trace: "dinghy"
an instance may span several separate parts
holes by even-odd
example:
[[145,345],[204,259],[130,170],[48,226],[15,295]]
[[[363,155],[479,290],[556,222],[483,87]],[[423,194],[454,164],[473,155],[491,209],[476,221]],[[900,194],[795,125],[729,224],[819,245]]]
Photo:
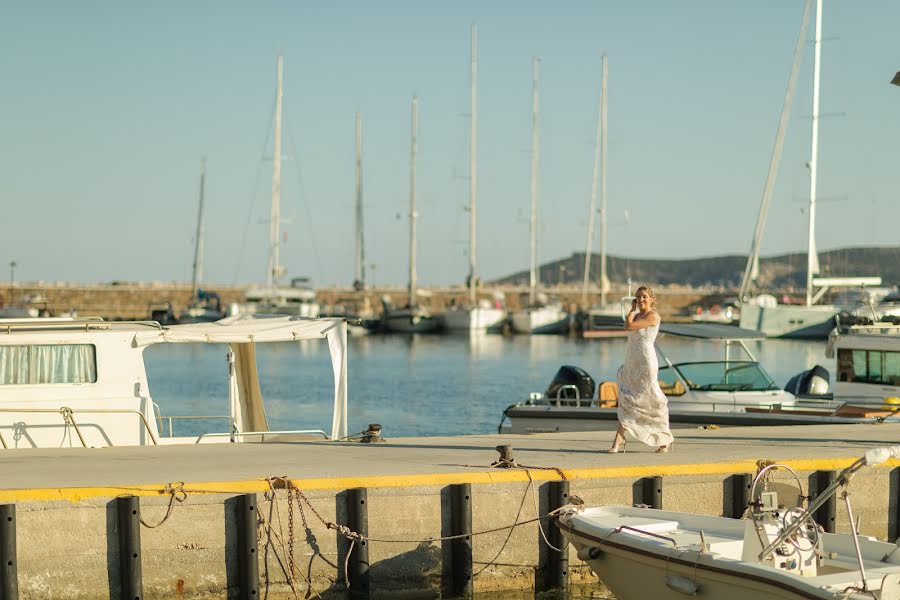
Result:
[[[635,507],[613,506],[590,508],[566,506],[557,522],[567,539],[618,600],[675,600],[690,596],[714,600],[800,599],[861,600],[899,600],[900,592],[900,545],[890,544],[857,533],[839,534],[823,533],[811,516],[842,487],[838,500],[846,506],[848,521],[854,523],[848,488],[852,476],[862,467],[879,464],[900,455],[900,446],[874,449],[839,473],[834,483],[823,491],[807,507],[798,475],[786,465],[769,465],[761,470],[752,484],[749,507],[741,520]],[[798,495],[784,494],[785,483],[772,483],[776,472],[796,480]]]

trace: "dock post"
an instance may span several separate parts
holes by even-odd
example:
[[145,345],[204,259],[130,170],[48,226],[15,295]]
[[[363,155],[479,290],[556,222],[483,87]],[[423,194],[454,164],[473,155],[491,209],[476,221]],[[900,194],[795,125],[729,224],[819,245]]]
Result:
[[452,536],[465,536],[451,540],[451,596],[456,597],[470,598],[473,592],[472,577],[473,570],[472,531],[472,507],[471,483],[450,485],[451,509],[451,521],[450,532]]
[[[352,547],[347,564],[347,576],[350,584],[349,595],[351,599],[361,598],[366,600],[369,596],[369,549],[367,540],[356,540]],[[354,488],[347,491],[347,501],[349,528],[363,536],[368,536],[368,513],[367,488]]]
[[[555,525],[554,520],[548,521],[546,533],[549,543],[554,546],[547,549],[546,557],[547,563],[545,567],[545,590],[566,589],[568,582],[568,545],[560,529]],[[548,510],[553,511],[569,503],[569,480],[548,482]],[[559,548],[561,552],[556,551],[553,547]]]
[[651,477],[646,477],[642,479],[643,503],[654,509],[662,509],[662,489],[663,485],[661,476],[653,476]]
[[[836,500],[833,494],[815,513],[814,518],[817,523],[822,526],[826,533],[835,533]],[[816,493],[817,495],[835,482],[837,472],[833,470],[821,470],[815,472],[816,486]]]
[[237,525],[239,576],[239,600],[256,600],[259,596],[258,530],[257,497],[255,493],[239,495],[236,503],[237,511]]
[[2,504],[0,508],[0,597],[4,600],[18,600],[17,562],[16,533],[16,504]]
[[140,545],[140,505],[138,496],[124,496],[116,499],[117,522],[118,528],[120,584],[120,597],[124,600],[142,600],[143,596]]
[[754,477],[748,473],[732,474],[732,503],[731,518],[740,519],[749,505],[751,500],[750,495],[750,488]]

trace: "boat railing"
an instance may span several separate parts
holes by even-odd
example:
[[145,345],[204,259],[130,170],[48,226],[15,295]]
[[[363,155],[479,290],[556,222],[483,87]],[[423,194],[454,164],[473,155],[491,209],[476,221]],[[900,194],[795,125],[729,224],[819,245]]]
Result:
[[[562,400],[566,400],[568,406],[573,398],[562,398],[562,392],[570,390],[574,390],[575,396],[575,407],[581,407],[581,401],[580,392],[577,386],[572,384],[560,386],[556,393],[555,400],[555,406],[559,407],[562,406]],[[588,407],[591,403],[591,399],[586,399]]]
[[260,438],[260,442],[264,443],[266,435],[320,435],[326,440],[330,439],[327,433],[322,430],[278,430],[274,431],[251,431],[241,432],[237,431],[224,433],[206,433],[199,435],[194,444],[199,444],[204,438],[229,437],[231,441],[237,441],[237,438],[255,436]]
[[[157,416],[158,428],[161,436],[170,438],[174,437],[174,421],[198,421],[223,420],[231,425],[231,417],[228,415],[168,415],[164,416],[157,411]],[[168,435],[164,435],[166,430],[166,423],[168,426]]]
[[[68,428],[70,425],[75,431],[83,447],[89,447],[75,418],[75,414],[134,414],[138,416],[146,432],[154,445],[159,445],[145,416],[141,411],[133,409],[94,409],[84,408],[74,409],[70,407],[63,406],[58,408],[0,408],[0,413],[27,413],[60,414],[64,425]],[[8,446],[0,431],[0,442],[5,450]],[[109,446],[115,445],[107,439]]]

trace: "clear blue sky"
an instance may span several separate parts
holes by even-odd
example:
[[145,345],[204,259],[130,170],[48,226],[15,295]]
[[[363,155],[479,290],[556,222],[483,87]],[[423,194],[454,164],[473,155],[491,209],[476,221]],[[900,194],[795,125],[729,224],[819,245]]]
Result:
[[[201,156],[208,157],[206,280],[214,284],[264,280],[271,169],[271,122],[277,53],[285,55],[285,147],[283,213],[291,218],[283,260],[290,275],[310,275],[317,284],[349,284],[353,276],[354,112],[363,112],[367,262],[376,265],[375,284],[405,284],[407,277],[407,225],[410,98],[420,96],[419,185],[419,278],[425,285],[463,282],[467,268],[468,123],[470,22],[479,28],[479,271],[486,280],[528,267],[531,58],[542,57],[539,257],[542,262],[584,251],[602,54],[609,55],[609,251],[614,254],[671,258],[748,253],[803,10],[803,1],[613,1],[151,2],[7,1],[0,4],[0,222],[0,281],[8,278],[8,261],[17,260],[17,281],[189,280]],[[900,88],[888,84],[900,65],[896,44],[900,3],[893,0],[825,0],[821,111],[845,115],[821,120],[819,197],[819,248],[900,244],[900,205],[896,175],[900,161]],[[812,51],[807,45],[762,254],[804,250],[810,132]]]

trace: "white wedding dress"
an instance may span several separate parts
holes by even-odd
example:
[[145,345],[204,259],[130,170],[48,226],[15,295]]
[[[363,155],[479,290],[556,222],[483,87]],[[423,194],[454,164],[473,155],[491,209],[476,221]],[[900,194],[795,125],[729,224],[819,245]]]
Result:
[[628,332],[625,363],[620,367],[617,374],[618,394],[617,419],[627,432],[639,441],[652,446],[667,446],[674,440],[669,428],[669,416],[667,406],[667,399],[660,387],[658,379],[658,361],[654,345],[659,328],[658,324],[653,326]]

